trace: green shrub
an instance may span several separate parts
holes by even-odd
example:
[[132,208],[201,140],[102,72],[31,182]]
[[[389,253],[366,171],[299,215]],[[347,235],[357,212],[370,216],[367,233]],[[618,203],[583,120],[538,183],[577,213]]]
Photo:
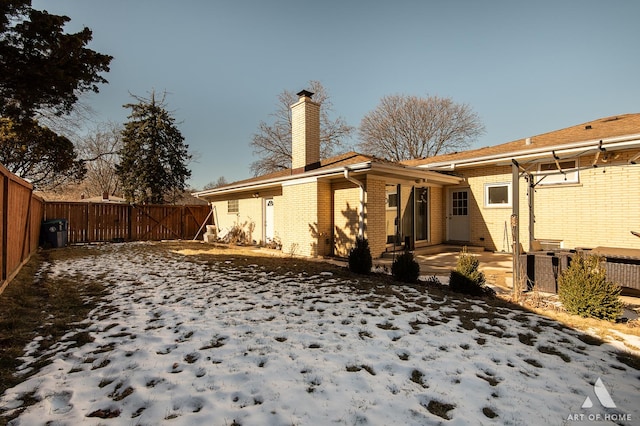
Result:
[[396,258],[392,265],[392,275],[395,280],[409,283],[413,283],[417,282],[420,272],[420,267],[418,263],[411,252],[407,251]]
[[372,267],[372,258],[368,241],[366,238],[361,237],[357,237],[355,247],[351,249],[348,259],[349,267],[350,271],[360,274],[370,274]]
[[486,280],[484,274],[479,269],[479,262],[478,258],[468,253],[465,249],[460,253],[455,270],[451,271],[450,275],[449,284],[450,289],[456,292],[476,296],[482,296],[484,295],[491,296],[495,295],[494,290],[486,286]]
[[566,310],[570,313],[586,317],[591,317],[615,321],[622,312],[623,304],[619,297],[621,289],[617,284],[606,280],[606,272],[601,265],[601,260],[598,256],[592,255],[585,257],[577,254],[572,260],[568,268],[558,276],[558,296]]

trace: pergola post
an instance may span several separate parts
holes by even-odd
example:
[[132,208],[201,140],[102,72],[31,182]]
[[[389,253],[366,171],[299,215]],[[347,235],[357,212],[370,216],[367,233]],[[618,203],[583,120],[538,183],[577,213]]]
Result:
[[513,295],[514,301],[517,301],[519,297],[520,275],[520,249],[519,226],[519,163],[514,159],[512,159],[512,207],[511,224],[513,239],[512,259]]
[[528,176],[528,203],[529,225],[528,233],[529,235],[529,252],[533,251],[534,234],[535,216],[534,212],[535,212],[534,206],[535,196],[535,189],[534,176],[529,173]]

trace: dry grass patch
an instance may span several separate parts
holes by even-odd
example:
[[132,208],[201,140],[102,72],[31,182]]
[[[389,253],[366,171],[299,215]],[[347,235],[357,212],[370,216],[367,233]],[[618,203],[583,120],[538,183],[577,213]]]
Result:
[[410,379],[413,382],[423,387],[424,388],[428,388],[428,386],[424,379],[424,373],[416,369],[414,369],[411,374]]
[[498,414],[490,407],[484,407],[482,410],[483,414],[487,417],[491,419],[498,417]]
[[[563,327],[581,331],[589,335],[594,335],[598,338],[584,337],[588,341],[582,340],[589,344],[596,344],[597,341],[617,340],[617,337],[613,331],[634,336],[640,336],[640,321],[636,320],[625,323],[618,323],[592,318],[585,318],[567,313],[554,305],[546,304],[525,303],[524,307],[535,313],[554,320],[562,324]],[[633,347],[629,347],[630,350],[640,352],[640,348]]]
[[[90,311],[96,306],[105,289],[104,285],[99,280],[83,280],[83,277],[63,278],[49,276],[48,264],[55,261],[95,256],[96,254],[83,247],[72,247],[63,249],[40,251],[35,254],[0,296],[0,394],[21,382],[27,377],[49,363],[52,354],[44,355],[52,346],[61,341],[63,337],[74,329],[74,324],[85,319]],[[23,362],[18,358],[23,356],[25,346],[37,336],[42,336],[37,351],[33,355],[36,359],[30,371],[23,375],[15,375],[16,370]],[[89,333],[81,332],[65,338],[65,341],[73,341],[72,346],[81,346],[94,340]]]
[[534,359],[528,358],[523,360],[525,361],[525,362],[537,368],[543,368],[543,365],[538,361]]
[[538,346],[537,348],[539,352],[552,355],[555,355],[559,357],[565,362],[567,363],[571,362],[571,358],[567,355],[563,353],[556,348],[551,346]]
[[518,333],[518,338],[520,342],[529,346],[534,346],[536,340],[536,336],[534,334],[530,333]]
[[618,361],[636,370],[640,371],[640,358],[629,353],[621,352],[619,352],[615,354]]
[[366,371],[370,374],[374,376],[376,375],[376,373],[374,369],[370,366],[368,365],[362,364],[360,365],[347,365],[346,367],[346,371],[351,372],[358,372],[362,370]]
[[497,386],[501,381],[501,380],[495,377],[493,373],[484,370],[484,374],[476,373],[477,377],[486,381],[492,386]]
[[456,405],[433,400],[431,400],[426,406],[427,410],[431,413],[446,420],[452,420],[448,413],[450,411],[454,409]]

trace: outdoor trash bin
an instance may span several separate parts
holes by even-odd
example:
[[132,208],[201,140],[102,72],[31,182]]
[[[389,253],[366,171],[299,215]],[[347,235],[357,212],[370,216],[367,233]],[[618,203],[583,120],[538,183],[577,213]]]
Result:
[[41,229],[41,245],[44,247],[60,248],[66,246],[68,241],[68,221],[65,219],[53,219],[42,222]]

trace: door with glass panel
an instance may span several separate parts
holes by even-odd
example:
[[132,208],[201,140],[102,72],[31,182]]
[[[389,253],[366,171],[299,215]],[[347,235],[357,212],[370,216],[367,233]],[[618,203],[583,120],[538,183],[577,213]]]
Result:
[[452,241],[461,241],[465,242],[470,240],[469,200],[469,190],[457,188],[449,190],[448,223],[448,239]]
[[400,189],[400,185],[394,184],[386,184],[386,228],[387,244],[401,244],[401,230],[399,218],[400,216],[400,202],[399,202],[401,194]]
[[274,202],[273,198],[268,198],[264,200],[265,205],[264,209],[265,213],[265,231],[264,229],[265,237],[265,242],[268,243],[272,242],[274,237]]
[[428,188],[414,188],[414,216],[415,238],[416,241],[429,241],[429,195]]

